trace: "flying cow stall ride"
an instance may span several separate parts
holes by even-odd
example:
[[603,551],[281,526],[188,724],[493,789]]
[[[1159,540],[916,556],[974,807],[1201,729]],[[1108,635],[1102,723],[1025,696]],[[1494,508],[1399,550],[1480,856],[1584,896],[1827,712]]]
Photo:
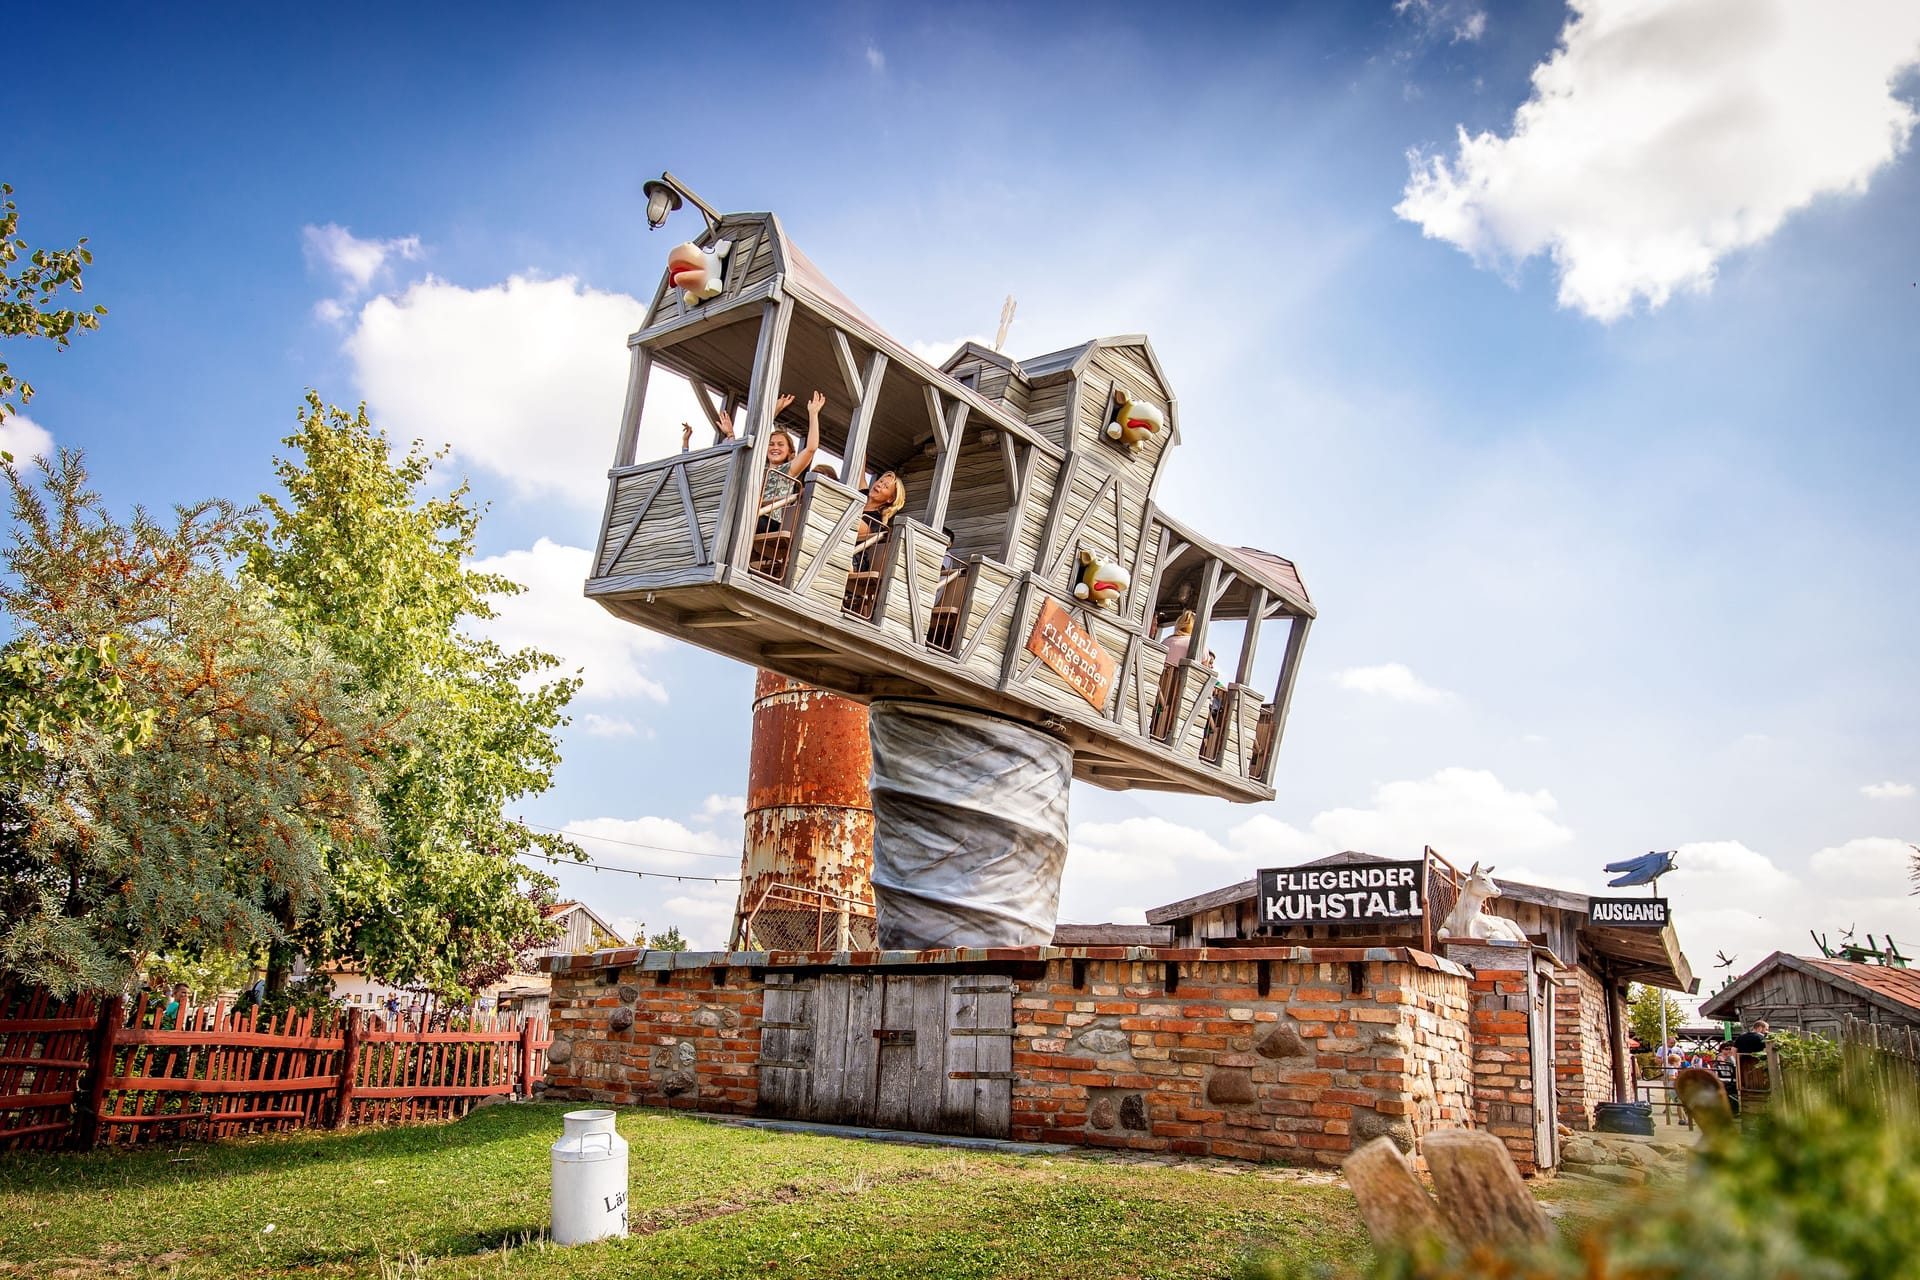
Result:
[[[1180,429],[1177,401],[1149,341],[1140,334],[1099,339],[1023,361],[969,342],[936,369],[880,329],[794,246],[773,213],[719,214],[701,204],[706,231],[673,250],[640,330],[630,337],[631,371],[588,594],[618,617],[870,705],[875,859],[872,876],[880,947],[1031,946],[1050,942],[1066,843],[1068,780],[1252,800],[1272,799],[1275,762],[1314,607],[1292,562],[1263,551],[1218,545],[1161,510],[1154,495]],[[642,414],[655,370],[682,375],[720,426],[676,455],[637,458]],[[778,446],[782,390],[822,389],[815,466],[791,475],[792,436]],[[1218,674],[1207,662],[1209,626],[1230,619],[1245,623],[1237,665]],[[1267,623],[1284,629],[1284,655],[1273,690],[1248,683]],[[868,496],[883,475],[905,502],[885,511]],[[676,184],[649,214],[656,224],[689,193]]]

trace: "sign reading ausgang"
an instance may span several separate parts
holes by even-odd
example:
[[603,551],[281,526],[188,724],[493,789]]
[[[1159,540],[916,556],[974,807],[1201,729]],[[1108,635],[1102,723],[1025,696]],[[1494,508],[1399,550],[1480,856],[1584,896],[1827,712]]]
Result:
[[1669,922],[1668,900],[1660,898],[1591,898],[1590,903],[1588,925],[1592,927],[1615,927],[1664,928]]
[[1270,925],[1321,924],[1370,924],[1421,920],[1422,914],[1421,861],[1372,863],[1338,866],[1314,866],[1261,870],[1258,875],[1261,924]]

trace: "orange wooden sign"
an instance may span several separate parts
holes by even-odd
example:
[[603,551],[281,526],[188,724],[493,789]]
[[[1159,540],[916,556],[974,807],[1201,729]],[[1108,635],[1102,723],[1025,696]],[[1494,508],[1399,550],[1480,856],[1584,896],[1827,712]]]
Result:
[[1094,637],[1077,625],[1067,611],[1050,597],[1044,597],[1026,648],[1058,674],[1097,711],[1105,710],[1117,664],[1101,647]]

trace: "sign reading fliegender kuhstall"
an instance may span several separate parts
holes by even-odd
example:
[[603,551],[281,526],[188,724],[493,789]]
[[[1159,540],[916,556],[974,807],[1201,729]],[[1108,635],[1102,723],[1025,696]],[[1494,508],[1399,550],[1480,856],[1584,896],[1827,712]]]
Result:
[[1653,897],[1635,897],[1631,898],[1590,898],[1588,927],[1616,927],[1663,928],[1669,923],[1668,899]]
[[1375,924],[1421,920],[1423,861],[1373,862],[1362,864],[1263,869],[1258,873],[1260,922],[1264,925],[1333,924]]

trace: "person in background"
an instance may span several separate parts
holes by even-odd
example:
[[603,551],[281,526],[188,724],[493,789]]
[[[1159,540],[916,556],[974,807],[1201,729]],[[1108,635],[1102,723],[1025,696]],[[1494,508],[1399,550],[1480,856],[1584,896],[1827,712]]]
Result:
[[1738,1087],[1738,1055],[1731,1041],[1720,1044],[1712,1069],[1727,1094],[1731,1110],[1737,1118],[1741,1108]]
[[180,982],[173,985],[168,1003],[165,1005],[158,1023],[158,1029],[168,1030],[175,1029],[190,997],[190,989],[186,983]]
[[1196,618],[1193,611],[1187,610],[1181,613],[1175,622],[1171,634],[1165,641],[1167,649],[1166,667],[1171,668],[1176,664],[1186,660],[1190,648],[1193,630],[1196,624]]
[[1767,1020],[1761,1019],[1751,1023],[1746,1031],[1733,1039],[1732,1046],[1739,1054],[1762,1054],[1766,1053],[1767,1039],[1770,1028]]
[[894,519],[907,503],[907,488],[894,471],[886,471],[877,476],[864,495],[864,502],[856,532],[856,544],[860,549],[855,552],[852,566],[855,572],[872,572],[879,558],[876,554],[882,535],[889,531]]

